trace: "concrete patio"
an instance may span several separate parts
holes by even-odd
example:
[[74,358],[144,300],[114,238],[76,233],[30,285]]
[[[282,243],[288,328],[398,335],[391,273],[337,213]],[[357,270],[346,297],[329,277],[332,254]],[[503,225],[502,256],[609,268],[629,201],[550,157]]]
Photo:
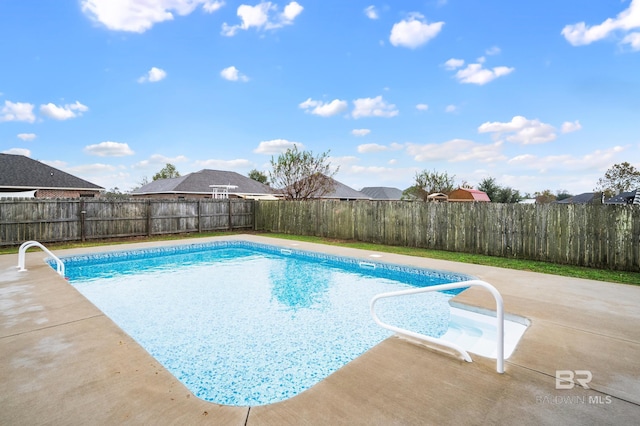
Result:
[[[378,261],[465,273],[493,284],[503,295],[506,312],[530,319],[531,325],[513,354],[505,363],[505,374],[495,373],[495,361],[472,354],[473,363],[467,363],[454,356],[392,336],[308,390],[288,400],[271,405],[251,407],[222,406],[198,399],[141,347],[43,261],[47,254],[33,249],[27,255],[27,272],[17,271],[17,255],[0,255],[0,425],[166,424],[292,425],[363,424],[397,425],[432,424],[609,424],[614,425],[637,424],[640,414],[640,287],[381,253]],[[284,240],[252,235],[214,238],[219,239],[238,239],[368,259],[373,252]],[[587,388],[556,389],[556,370],[588,370],[593,376]],[[458,303],[495,310],[493,297],[483,289],[472,288],[453,299]],[[55,251],[58,256],[125,249],[123,245]],[[191,240],[127,244],[127,249],[195,242]]]

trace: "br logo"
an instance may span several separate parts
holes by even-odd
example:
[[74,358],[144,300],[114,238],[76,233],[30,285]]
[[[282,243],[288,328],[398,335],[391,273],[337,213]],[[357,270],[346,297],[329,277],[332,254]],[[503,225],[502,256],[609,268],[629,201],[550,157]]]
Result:
[[585,389],[590,389],[588,385],[592,379],[592,373],[587,370],[556,370],[556,382],[555,389],[573,389],[576,383],[583,387]]

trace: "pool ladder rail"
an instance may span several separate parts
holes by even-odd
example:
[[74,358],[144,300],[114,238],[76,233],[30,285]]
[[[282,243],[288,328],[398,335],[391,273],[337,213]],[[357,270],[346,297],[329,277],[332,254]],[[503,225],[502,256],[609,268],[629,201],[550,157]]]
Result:
[[27,241],[20,246],[18,256],[18,264],[17,268],[22,272],[28,270],[25,268],[26,256],[26,251],[30,248],[35,247],[39,247],[53,259],[56,263],[56,269],[57,273],[63,277],[65,277],[65,268],[64,264],[61,260],[42,244],[36,241]]
[[432,286],[420,288],[379,294],[373,297],[370,303],[370,312],[375,322],[382,327],[399,334],[415,339],[446,347],[452,349],[461,354],[464,360],[468,362],[472,362],[471,357],[465,349],[455,343],[442,339],[429,336],[419,333],[393,326],[385,323],[380,320],[375,311],[375,304],[380,299],[428,292],[449,290],[473,286],[477,286],[485,288],[493,295],[496,302],[496,324],[497,338],[496,369],[498,373],[504,373],[504,317],[503,300],[501,295],[496,288],[490,284],[480,280],[470,280],[466,281]]

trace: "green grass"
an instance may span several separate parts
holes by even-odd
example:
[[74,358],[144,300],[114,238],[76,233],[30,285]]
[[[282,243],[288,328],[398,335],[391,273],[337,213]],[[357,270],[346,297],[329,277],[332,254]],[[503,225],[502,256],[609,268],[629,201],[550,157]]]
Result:
[[[260,235],[268,237],[346,247],[404,255],[437,259],[465,263],[550,274],[571,277],[634,285],[640,285],[640,273],[608,270],[557,264],[546,262],[517,259],[462,253],[407,247],[393,246],[308,236],[301,236],[272,233],[261,233]],[[212,233],[181,234],[111,240],[90,241],[83,243],[52,243],[46,245],[50,250],[85,247],[90,247],[138,242],[160,241],[209,237],[240,234],[245,232],[210,232]],[[10,254],[18,252],[18,247],[0,248],[0,254]]]

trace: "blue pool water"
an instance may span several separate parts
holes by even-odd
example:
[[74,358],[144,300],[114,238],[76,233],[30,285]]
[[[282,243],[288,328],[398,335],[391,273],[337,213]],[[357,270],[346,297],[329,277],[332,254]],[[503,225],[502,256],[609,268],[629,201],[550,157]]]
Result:
[[[390,335],[374,323],[369,312],[369,301],[375,295],[383,292],[469,279],[467,276],[280,248],[260,244],[231,241],[147,250],[97,254],[63,259],[70,282],[200,398],[225,405],[251,406],[272,403],[289,398],[309,388]],[[447,331],[449,320],[449,300],[453,293],[432,292],[405,298],[381,300],[376,310],[383,321],[439,338]]]

